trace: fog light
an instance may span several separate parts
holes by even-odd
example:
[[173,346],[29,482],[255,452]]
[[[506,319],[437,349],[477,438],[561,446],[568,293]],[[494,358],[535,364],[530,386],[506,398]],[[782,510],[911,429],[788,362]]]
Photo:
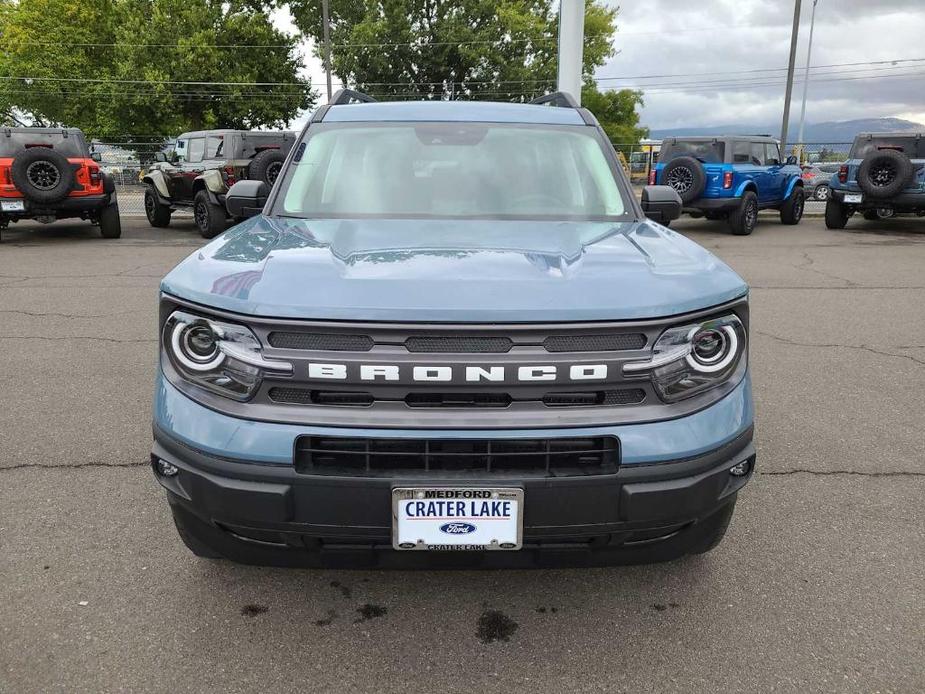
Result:
[[735,465],[731,467],[729,471],[732,476],[741,477],[747,475],[750,470],[751,466],[750,461],[746,460]]
[[170,477],[176,476],[179,472],[179,468],[169,462],[159,459],[156,465],[158,473],[163,476]]

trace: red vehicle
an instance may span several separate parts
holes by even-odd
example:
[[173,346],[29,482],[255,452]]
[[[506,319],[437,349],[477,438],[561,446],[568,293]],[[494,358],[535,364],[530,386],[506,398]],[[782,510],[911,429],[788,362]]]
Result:
[[120,220],[113,179],[99,169],[99,155],[91,154],[83,133],[79,129],[45,128],[0,128],[0,232],[11,223],[24,219],[33,219],[43,223],[69,218],[85,219],[98,226],[104,238],[121,237]]

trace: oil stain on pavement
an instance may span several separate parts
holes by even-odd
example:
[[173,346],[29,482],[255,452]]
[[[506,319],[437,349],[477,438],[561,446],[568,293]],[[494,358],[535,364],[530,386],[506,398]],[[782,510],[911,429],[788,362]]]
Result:
[[508,642],[519,627],[519,625],[508,616],[496,610],[485,610],[481,615],[478,622],[477,637],[483,644],[487,644],[498,641]]

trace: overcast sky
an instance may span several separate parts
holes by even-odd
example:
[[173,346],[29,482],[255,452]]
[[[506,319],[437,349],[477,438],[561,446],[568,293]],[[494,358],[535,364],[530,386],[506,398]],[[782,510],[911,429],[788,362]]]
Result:
[[[775,124],[781,120],[794,0],[607,0],[621,7],[615,43],[619,53],[597,72],[600,88],[633,86],[644,90],[643,124],[651,128],[721,125],[736,123]],[[892,116],[925,123],[925,0],[818,0],[811,62],[812,70],[807,105],[806,122]],[[812,0],[804,0],[797,55],[797,66],[805,66]],[[306,74],[324,98],[324,72],[306,46]],[[799,69],[794,89],[793,120],[798,116],[802,91],[802,73]],[[919,62],[872,63],[921,58]],[[292,26],[281,13],[279,26]]]

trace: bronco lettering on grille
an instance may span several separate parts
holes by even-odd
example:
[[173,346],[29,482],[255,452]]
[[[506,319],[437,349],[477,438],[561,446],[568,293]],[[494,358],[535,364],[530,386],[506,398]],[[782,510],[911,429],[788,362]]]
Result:
[[[467,382],[502,382],[509,380],[521,382],[554,381],[561,376],[570,381],[605,381],[609,372],[608,364],[579,364],[564,366],[543,364],[508,367],[504,366],[438,366],[374,364],[359,364],[357,380],[369,382],[380,381],[398,381],[408,377],[415,382],[449,382],[459,378]],[[341,363],[321,363],[313,362],[308,364],[308,375],[310,379],[348,381],[348,365]]]

